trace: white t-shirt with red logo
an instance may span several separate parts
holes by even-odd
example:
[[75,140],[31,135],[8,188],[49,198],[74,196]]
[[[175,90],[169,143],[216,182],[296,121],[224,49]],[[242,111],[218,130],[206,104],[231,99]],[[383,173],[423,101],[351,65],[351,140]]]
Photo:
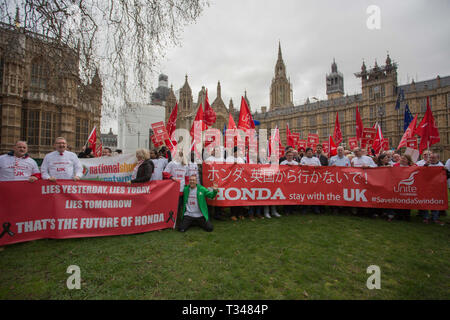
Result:
[[189,196],[186,205],[185,215],[190,216],[194,218],[198,218],[203,217],[203,215],[198,205],[197,192],[197,188],[191,189],[193,188],[189,188]]
[[67,180],[72,179],[75,175],[81,178],[83,175],[83,170],[80,161],[75,153],[68,151],[64,151],[61,155],[61,153],[57,151],[53,151],[45,156],[43,162],[41,166],[41,173],[42,179],[48,179],[51,177],[58,179]]
[[39,169],[35,160],[29,157],[23,157],[19,158],[13,155],[6,154],[0,156],[0,181],[19,181],[28,180],[30,176],[39,173]]
[[162,173],[164,170],[168,162],[169,161],[165,158],[159,158],[157,159],[152,159],[152,160],[154,164],[154,170],[151,179],[151,181],[159,180],[163,180],[163,176]]
[[188,165],[183,165],[180,163],[174,160],[174,161],[169,162],[164,170],[163,171],[168,173],[177,180],[180,181],[180,192],[184,192],[183,191],[185,184],[185,177],[190,175],[189,174],[189,170]]

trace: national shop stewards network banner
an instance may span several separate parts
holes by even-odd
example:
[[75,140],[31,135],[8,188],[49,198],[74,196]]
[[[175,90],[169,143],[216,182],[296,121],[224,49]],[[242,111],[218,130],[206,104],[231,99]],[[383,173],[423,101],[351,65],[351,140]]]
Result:
[[99,181],[77,181],[62,180],[55,183],[49,181],[39,180],[32,183],[24,181],[0,182],[0,192],[2,199],[0,210],[0,246],[20,242],[46,238],[53,238],[60,239],[65,238],[90,237],[138,233],[167,228],[174,228],[176,221],[179,192],[179,183],[169,180],[138,184],[115,183]]
[[315,167],[282,165],[278,166],[265,165],[219,164],[203,164],[203,182],[205,187],[211,187],[214,181],[218,182],[219,191],[217,197],[213,200],[208,200],[208,204],[216,206],[282,205],[317,205],[363,207],[409,209],[447,210],[448,206],[446,175],[444,167],[394,167],[372,168],[367,169],[348,167]]

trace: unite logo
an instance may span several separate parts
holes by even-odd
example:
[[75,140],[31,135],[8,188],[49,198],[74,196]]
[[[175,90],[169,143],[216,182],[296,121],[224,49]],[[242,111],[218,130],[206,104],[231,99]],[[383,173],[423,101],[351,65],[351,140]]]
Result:
[[398,183],[397,187],[394,186],[394,192],[399,193],[401,194],[399,195],[417,196],[417,187],[413,186],[415,182],[415,175],[419,173],[419,171],[414,171],[416,172],[412,172],[410,176],[406,179],[402,180]]

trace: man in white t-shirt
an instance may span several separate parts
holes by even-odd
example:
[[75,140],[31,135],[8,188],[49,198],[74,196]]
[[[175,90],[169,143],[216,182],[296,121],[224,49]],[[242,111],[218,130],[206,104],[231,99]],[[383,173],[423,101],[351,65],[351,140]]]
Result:
[[337,147],[337,155],[334,156],[330,158],[329,165],[331,166],[346,167],[350,167],[351,165],[350,160],[345,156],[344,152],[344,148],[342,146],[338,146],[340,147]]
[[181,217],[181,222],[179,227],[179,231],[184,232],[192,225],[198,225],[206,231],[210,233],[213,229],[213,226],[209,218],[208,207],[207,208],[206,198],[214,199],[218,191],[218,186],[216,182],[213,183],[212,190],[209,190],[198,183],[196,174],[189,177],[189,185],[185,186],[183,194],[183,213]]
[[[309,147],[305,149],[305,155],[301,160],[300,165],[309,166],[321,166],[320,160],[317,158],[313,156],[313,149]],[[314,211],[317,215],[321,211],[319,206],[310,206],[310,209]],[[305,213],[308,207],[309,206],[304,206],[302,210],[303,213]]]
[[221,152],[220,147],[216,147],[211,150],[211,155],[204,160],[206,164],[215,163],[221,164],[224,163],[224,160],[221,154]]
[[320,160],[317,158],[313,156],[313,152],[312,148],[308,147],[305,151],[305,155],[301,160],[300,165],[313,166],[321,166]]
[[163,172],[168,163],[168,159],[161,156],[156,149],[152,149],[150,152],[150,157],[152,161],[154,164],[154,170],[152,174],[151,181],[159,180],[163,180]]
[[371,157],[363,155],[362,152],[361,148],[358,147],[353,150],[355,156],[352,160],[351,163],[353,167],[359,167],[364,168],[373,167],[377,167],[377,166],[374,162]]
[[294,152],[292,151],[287,151],[285,155],[286,159],[279,164],[282,165],[292,165],[296,166],[300,164],[298,162],[294,160]]
[[422,160],[417,161],[416,165],[419,166],[424,166],[429,160],[429,156],[431,155],[431,151],[427,150],[425,150],[422,155]]
[[233,152],[234,154],[227,157],[225,161],[227,164],[231,164],[235,163],[240,164],[244,164],[246,163],[245,160],[242,156],[242,152],[240,152],[239,148],[235,146],[233,150]]
[[41,166],[41,173],[42,179],[54,181],[59,180],[72,180],[76,181],[80,180],[83,175],[83,171],[82,166],[76,154],[67,150],[67,143],[66,139],[62,137],[57,137],[54,146],[56,150],[50,153],[45,156]]
[[27,153],[28,149],[26,141],[17,141],[15,145],[13,150],[7,154],[0,156],[0,181],[22,181],[27,180],[31,183],[39,179],[40,173],[39,169],[35,160],[29,157]]
[[[439,160],[439,154],[437,153],[429,153],[428,159],[423,166],[426,167],[444,167],[444,166]],[[440,225],[444,225],[444,222],[440,221],[439,218],[441,211],[437,210],[431,210],[432,220],[435,223]],[[420,210],[420,214],[423,214],[423,219],[424,217],[423,223],[428,223],[430,219],[429,211],[427,210]],[[441,213],[445,213],[444,209]]]

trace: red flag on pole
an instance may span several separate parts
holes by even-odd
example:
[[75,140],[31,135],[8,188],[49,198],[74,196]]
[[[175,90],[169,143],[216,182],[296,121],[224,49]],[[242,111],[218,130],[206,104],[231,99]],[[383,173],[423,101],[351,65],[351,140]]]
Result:
[[419,148],[419,153],[422,154],[422,152],[430,146],[436,143],[440,142],[440,138],[439,134],[438,129],[435,124],[435,122],[429,103],[429,97],[427,97],[427,109],[424,117],[414,132],[421,137]]
[[178,105],[177,102],[173,110],[172,111],[170,116],[166,125],[166,129],[169,136],[169,140],[170,138],[171,140],[172,134],[176,129],[177,113],[178,109]]
[[332,137],[330,135],[329,137],[329,143],[328,141],[329,149],[329,157],[337,155],[337,148],[334,142]]
[[382,146],[384,138],[382,134],[382,131],[380,126],[377,122],[375,125],[377,131],[376,132],[376,136],[372,145],[372,147],[375,151],[377,155],[382,149]]
[[208,92],[206,89],[205,104],[204,117],[204,121],[207,126],[212,126],[216,121],[216,114],[214,110],[212,108],[209,103],[208,96]]
[[293,148],[297,148],[296,147],[293,136],[292,135],[289,128],[289,124],[287,122],[286,125],[286,146],[292,146]]
[[333,137],[334,140],[338,145],[343,141],[342,134],[340,127],[339,119],[338,117],[338,113],[337,111],[336,116],[335,125]]
[[94,127],[90,134],[88,138],[89,146],[92,150],[95,155],[96,153],[96,145],[97,137],[96,130],[96,126],[94,126]]
[[409,125],[407,129],[404,133],[397,148],[398,150],[399,148],[407,146],[407,140],[413,138],[415,133],[418,115],[416,115]]
[[228,129],[237,129],[236,125],[232,116],[230,112],[229,117]]
[[190,133],[192,138],[194,138],[194,127],[196,122],[201,124],[201,131],[204,131],[208,129],[208,127],[204,121],[204,115],[202,106],[200,103],[199,109],[198,107],[197,113],[191,128]]
[[356,137],[359,142],[361,140],[364,127],[363,126],[363,122],[362,122],[358,107],[357,105],[356,108]]
[[100,157],[102,156],[102,152],[103,146],[102,148],[102,143],[100,140],[100,144],[97,147],[94,154],[95,154],[95,157]]
[[246,131],[248,129],[255,129],[254,120],[253,122],[252,116],[246,101],[245,101],[244,97],[241,98],[240,115],[239,113],[238,129],[243,129],[241,130]]

